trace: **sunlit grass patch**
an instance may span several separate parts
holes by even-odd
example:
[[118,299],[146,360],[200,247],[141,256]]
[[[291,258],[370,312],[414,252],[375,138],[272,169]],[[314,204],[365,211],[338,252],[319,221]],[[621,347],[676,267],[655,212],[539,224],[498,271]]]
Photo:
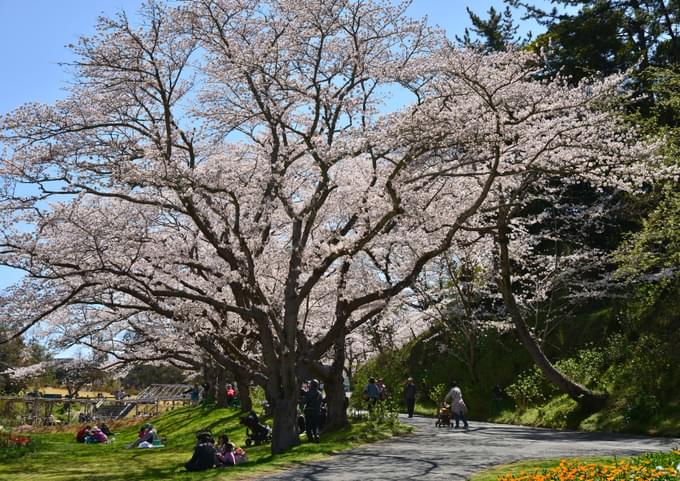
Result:
[[18,458],[4,458],[0,464],[0,478],[15,481],[111,481],[115,480],[138,481],[153,479],[172,480],[207,480],[248,479],[317,460],[364,443],[385,439],[407,428],[403,427],[391,428],[387,426],[376,429],[375,424],[368,429],[366,422],[354,423],[349,430],[323,434],[321,443],[304,443],[283,454],[271,456],[269,445],[257,446],[247,448],[249,462],[239,466],[196,473],[187,473],[184,469],[184,464],[191,457],[196,438],[195,433],[200,430],[209,429],[216,435],[225,431],[237,445],[245,446],[245,428],[239,424],[240,413],[235,410],[201,406],[180,408],[151,421],[164,439],[165,447],[154,449],[125,449],[125,445],[136,439],[138,427],[145,421],[121,427],[112,444],[79,444],[75,442],[76,425],[71,426],[71,431],[35,433],[29,435],[37,441],[39,448]]

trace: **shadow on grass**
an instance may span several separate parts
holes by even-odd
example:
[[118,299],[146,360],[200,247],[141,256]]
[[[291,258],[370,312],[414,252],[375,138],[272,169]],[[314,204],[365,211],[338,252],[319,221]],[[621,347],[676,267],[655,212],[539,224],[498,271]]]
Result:
[[[204,430],[213,431],[221,427],[220,431],[238,432],[240,427],[237,422],[241,412],[224,409],[216,409],[213,405],[181,408],[155,419],[140,420],[140,425],[145,422],[152,422],[163,439],[170,440],[173,444],[183,446],[195,444],[195,433]],[[126,438],[135,436],[138,425],[120,432],[120,436]]]
[[[313,463],[321,458],[355,446],[372,438],[390,437],[381,433],[366,433],[361,422],[348,429],[322,434],[322,444],[304,443],[283,454],[271,455],[269,444],[247,448],[250,461],[237,467],[211,470],[198,473],[184,471],[184,465],[191,457],[196,440],[195,432],[204,429],[210,429],[216,434],[223,430],[237,443],[245,441],[245,428],[238,423],[241,412],[231,409],[214,409],[210,406],[180,408],[155,419],[142,419],[135,425],[128,426],[119,432],[114,443],[85,445],[76,443],[71,433],[64,433],[39,435],[41,450],[28,456],[0,463],[0,478],[16,481],[145,481],[151,479],[192,481],[205,480],[248,479],[299,466],[303,463]],[[167,440],[166,447],[157,449],[124,449],[127,442],[135,438],[137,430],[145,422],[151,422]]]

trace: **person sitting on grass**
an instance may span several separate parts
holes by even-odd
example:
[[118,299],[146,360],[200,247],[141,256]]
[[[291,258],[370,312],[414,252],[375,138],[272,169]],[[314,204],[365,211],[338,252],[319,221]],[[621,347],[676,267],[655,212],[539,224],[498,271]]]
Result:
[[216,445],[217,457],[222,464],[226,464],[223,459],[224,454],[228,452],[228,450],[230,443],[228,435],[225,432],[218,437],[217,447]]
[[106,423],[102,423],[100,426],[101,431],[107,436],[109,437],[114,435],[115,434],[109,427]]
[[240,447],[236,447],[234,450],[235,464],[239,464],[247,462],[247,455],[245,451]]
[[160,438],[155,428],[149,423],[145,423],[138,434],[138,439],[132,443],[127,446],[127,448],[145,447],[149,447],[160,443]]
[[106,434],[98,427],[94,426],[91,433],[91,441],[89,442],[96,443],[106,443],[108,442],[108,438]]
[[247,461],[247,457],[245,452],[241,447],[236,447],[234,443],[229,442],[229,437],[225,434],[221,434],[218,439],[217,458],[220,467],[233,466]]
[[221,464],[220,463],[217,458],[217,452],[214,445],[214,440],[211,433],[207,431],[204,431],[197,433],[197,442],[192,457],[185,465],[185,469],[188,471],[201,471],[209,469]]
[[76,435],[76,441],[79,443],[85,443],[86,436],[87,437],[91,435],[91,426],[87,425],[86,425],[79,430]]
[[217,454],[217,458],[221,466],[232,466],[236,464],[235,450],[235,446],[233,443],[229,442],[226,435],[222,435],[220,438],[221,442],[223,438],[227,439],[224,443],[219,446]]

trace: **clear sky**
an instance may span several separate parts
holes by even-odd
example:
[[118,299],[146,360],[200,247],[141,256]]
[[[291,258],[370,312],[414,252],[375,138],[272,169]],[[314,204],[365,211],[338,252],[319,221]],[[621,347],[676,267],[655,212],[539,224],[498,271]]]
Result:
[[[103,14],[109,16],[122,9],[133,15],[142,0],[0,0],[0,103],[0,115],[5,114],[24,103],[32,101],[50,103],[64,95],[63,90],[69,80],[67,69],[59,64],[73,60],[73,56],[66,45],[77,41],[79,36],[92,34],[98,15]],[[503,10],[502,0],[413,0],[409,12],[412,17],[428,16],[430,22],[446,29],[450,37],[462,36],[465,27],[470,25],[465,6],[470,6],[474,12],[483,15],[491,5]],[[19,279],[19,274],[8,269],[0,267],[0,290]],[[523,32],[533,28],[534,34],[538,32],[535,25],[522,25]],[[537,5],[549,5],[549,0],[534,0]]]
[[[91,34],[97,17],[101,14],[111,15],[123,8],[127,13],[134,13],[142,0],[0,0],[0,63],[2,70],[0,77],[0,115],[28,101],[52,102],[62,95],[62,90],[69,78],[65,68],[58,63],[73,60],[71,53],[65,46],[76,41],[79,36]],[[501,0],[413,0],[409,13],[415,17],[428,16],[431,22],[445,28],[451,36],[462,34],[469,21],[465,8],[469,5],[477,14],[484,14],[491,5],[500,9],[504,8]],[[537,0],[536,4],[548,4],[543,0]]]

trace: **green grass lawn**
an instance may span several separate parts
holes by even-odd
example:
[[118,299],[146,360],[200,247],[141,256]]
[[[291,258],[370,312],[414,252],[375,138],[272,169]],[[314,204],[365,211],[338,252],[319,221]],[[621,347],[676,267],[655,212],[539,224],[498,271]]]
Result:
[[[117,480],[131,481],[155,479],[164,480],[206,480],[249,479],[294,466],[302,462],[316,460],[337,452],[368,442],[386,438],[392,434],[388,428],[367,431],[365,423],[355,423],[350,430],[322,435],[321,444],[304,443],[281,455],[271,456],[269,445],[245,448],[245,428],[238,423],[241,414],[235,410],[210,408],[201,406],[177,409],[151,421],[165,441],[165,447],[150,449],[125,449],[125,445],[136,439],[138,424],[120,430],[112,444],[80,444],[75,442],[76,424],[71,433],[29,434],[37,443],[37,449],[17,458],[0,454],[0,479],[16,481],[94,481]],[[242,465],[196,473],[184,472],[184,463],[190,459],[195,443],[195,432],[209,428],[216,436],[225,431],[232,441],[246,449],[250,461]]]
[[[425,403],[418,401],[415,406],[414,413],[417,415],[432,417],[436,417],[438,409],[438,406],[434,403]],[[406,412],[405,408],[402,412]]]

